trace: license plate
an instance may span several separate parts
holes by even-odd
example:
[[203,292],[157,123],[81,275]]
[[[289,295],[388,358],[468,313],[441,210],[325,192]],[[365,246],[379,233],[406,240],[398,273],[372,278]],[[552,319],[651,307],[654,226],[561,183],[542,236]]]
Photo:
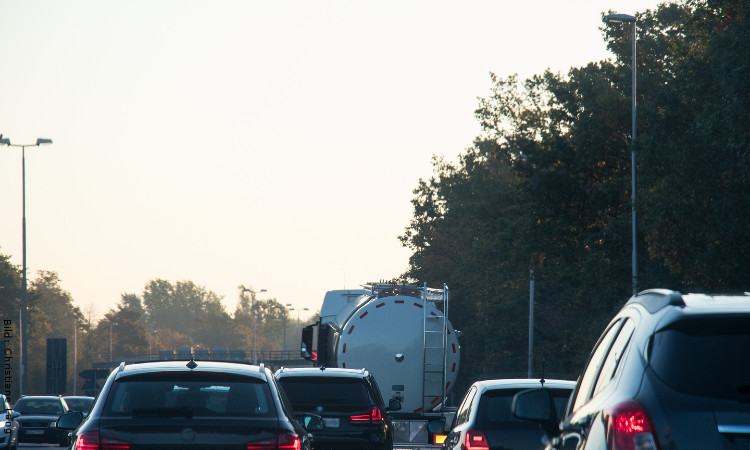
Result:
[[25,430],[25,434],[40,435],[44,434],[44,430]]
[[339,426],[339,418],[323,418],[323,420],[325,427],[334,428],[340,427]]

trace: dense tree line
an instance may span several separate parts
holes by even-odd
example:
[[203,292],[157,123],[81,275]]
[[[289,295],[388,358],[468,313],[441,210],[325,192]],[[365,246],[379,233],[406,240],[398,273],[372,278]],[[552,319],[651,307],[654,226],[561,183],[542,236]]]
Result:
[[[414,217],[400,240],[413,251],[405,278],[446,282],[453,288],[452,321],[462,331],[462,385],[487,377],[526,376],[527,363],[530,269],[535,275],[535,324],[534,375],[575,378],[604,326],[631,294],[631,93],[632,29],[630,24],[609,24],[601,27],[608,46],[617,58],[571,69],[565,76],[548,72],[521,81],[515,76],[499,77],[493,74],[491,95],[481,99],[475,114],[484,131],[455,163],[436,158],[434,177],[420,181],[414,192]],[[750,80],[750,7],[746,1],[690,0],[680,4],[668,4],[637,14],[637,119],[636,148],[637,166],[638,289],[668,288],[686,292],[745,292],[750,284]]]
[[[223,347],[233,350],[243,350],[250,359],[253,348],[259,351],[282,350],[286,338],[286,349],[297,349],[301,332],[289,309],[274,299],[251,299],[243,286],[238,287],[238,306],[232,315],[226,311],[218,295],[191,281],[170,282],[161,278],[147,282],[141,295],[130,293],[122,294],[118,305],[97,319],[94,311],[83,311],[73,304],[73,297],[62,288],[58,274],[41,270],[28,286],[28,384],[24,390],[26,394],[46,394],[47,338],[63,338],[67,339],[67,394],[71,394],[76,382],[76,393],[81,393],[83,380],[76,372],[92,368],[93,363],[132,357],[143,359],[156,358],[160,350],[173,351],[181,347],[192,347],[196,350]],[[20,379],[20,340],[21,270],[10,262],[10,255],[0,254],[0,316],[3,322],[6,344],[5,384],[2,391],[17,399]]]

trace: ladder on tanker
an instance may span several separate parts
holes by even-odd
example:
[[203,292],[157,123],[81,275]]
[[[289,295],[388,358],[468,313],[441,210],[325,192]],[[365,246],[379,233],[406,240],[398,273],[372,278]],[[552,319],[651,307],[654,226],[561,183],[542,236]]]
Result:
[[446,381],[448,321],[447,320],[449,300],[449,289],[445,283],[442,290],[428,288],[425,283],[423,293],[424,302],[430,301],[443,304],[442,315],[434,315],[430,308],[424,308],[423,326],[424,338],[424,364],[422,390],[422,412],[429,411],[443,404],[446,396]]

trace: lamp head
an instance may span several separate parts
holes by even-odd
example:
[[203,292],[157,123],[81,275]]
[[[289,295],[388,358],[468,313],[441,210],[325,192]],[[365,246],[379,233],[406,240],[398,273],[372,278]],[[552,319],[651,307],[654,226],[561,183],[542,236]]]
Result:
[[637,21],[637,19],[635,16],[626,14],[611,13],[606,15],[605,18],[606,22],[611,23],[633,23]]
[[12,145],[11,144],[11,142],[9,138],[2,138],[0,134],[0,144],[4,144],[8,146]]
[[36,142],[37,147],[38,146],[51,144],[54,142],[50,139],[40,138],[38,138]]

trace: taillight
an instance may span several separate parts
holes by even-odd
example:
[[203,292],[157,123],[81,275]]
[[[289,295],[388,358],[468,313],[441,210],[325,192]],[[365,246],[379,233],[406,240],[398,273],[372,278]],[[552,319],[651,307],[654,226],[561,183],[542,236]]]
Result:
[[100,437],[98,431],[88,431],[80,434],[77,438],[76,444],[75,446],[77,450],[129,450],[131,445],[130,442],[104,437]]
[[273,437],[249,442],[246,446],[247,450],[268,450],[272,449],[285,450],[301,450],[301,441],[297,435],[290,433],[282,433],[277,437]]
[[464,446],[464,450],[489,450],[489,446],[486,438],[483,432],[476,430],[467,430],[465,435]]
[[657,450],[658,448],[654,434],[654,427],[644,407],[633,399],[619,404],[604,414],[604,418],[607,424],[607,438],[608,448],[615,450]]
[[283,434],[279,435],[278,442],[278,449],[291,450],[301,450],[301,442],[298,436],[294,434],[288,433]]
[[355,415],[349,416],[348,420],[353,423],[363,423],[378,422],[383,419],[380,410],[376,408],[372,408],[369,414]]

